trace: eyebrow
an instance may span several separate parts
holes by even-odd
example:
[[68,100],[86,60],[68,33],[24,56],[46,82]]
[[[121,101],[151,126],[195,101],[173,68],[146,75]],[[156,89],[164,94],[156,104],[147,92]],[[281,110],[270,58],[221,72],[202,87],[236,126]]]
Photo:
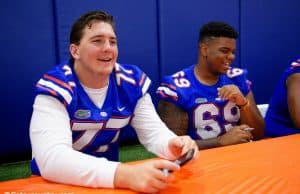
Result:
[[[96,35],[94,36],[93,36],[89,39],[100,38],[107,37],[104,35]],[[109,39],[113,39],[115,40],[118,38],[114,36],[109,36]]]

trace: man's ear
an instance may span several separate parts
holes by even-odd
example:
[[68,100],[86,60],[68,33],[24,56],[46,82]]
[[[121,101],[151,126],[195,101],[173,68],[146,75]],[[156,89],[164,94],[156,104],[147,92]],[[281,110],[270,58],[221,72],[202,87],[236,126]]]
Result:
[[204,43],[199,43],[199,51],[200,51],[202,56],[207,57],[208,55],[208,45]]
[[78,45],[74,44],[70,44],[69,49],[70,53],[74,59],[79,59],[80,54],[79,56],[79,50]]

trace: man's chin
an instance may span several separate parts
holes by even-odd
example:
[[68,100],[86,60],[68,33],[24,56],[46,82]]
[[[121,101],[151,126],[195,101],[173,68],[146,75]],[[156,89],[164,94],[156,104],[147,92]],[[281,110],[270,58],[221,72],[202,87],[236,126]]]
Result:
[[109,68],[108,67],[106,68],[101,68],[97,69],[97,74],[102,75],[110,75],[112,73],[113,69],[113,67]]

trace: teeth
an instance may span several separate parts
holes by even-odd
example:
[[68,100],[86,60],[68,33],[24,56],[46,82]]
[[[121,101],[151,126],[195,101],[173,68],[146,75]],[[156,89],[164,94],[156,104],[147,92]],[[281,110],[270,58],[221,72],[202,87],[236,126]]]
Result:
[[108,58],[110,59],[100,59],[100,61],[110,61],[112,59]]

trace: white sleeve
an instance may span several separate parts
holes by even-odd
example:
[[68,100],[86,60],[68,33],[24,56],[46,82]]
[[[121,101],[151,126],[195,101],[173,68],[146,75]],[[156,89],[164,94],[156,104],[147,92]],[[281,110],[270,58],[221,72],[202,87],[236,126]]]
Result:
[[105,158],[98,158],[77,151],[72,148],[72,133],[70,127],[70,120],[66,109],[63,104],[53,97],[44,95],[38,95],[35,100],[33,112],[30,125],[30,136],[32,148],[32,154],[36,161],[43,178],[56,182],[83,186],[96,187],[106,187],[110,188],[114,187],[114,177],[116,169],[119,163],[106,160]]
[[170,139],[176,137],[176,136],[172,131],[168,129],[164,122],[161,120],[156,111],[152,102],[151,97],[147,92],[143,97],[140,98],[135,108],[134,112],[134,116],[131,122],[131,124],[135,129],[137,133],[139,140],[147,149],[149,151],[161,157],[168,159],[175,159],[174,155],[169,151],[168,144]]

